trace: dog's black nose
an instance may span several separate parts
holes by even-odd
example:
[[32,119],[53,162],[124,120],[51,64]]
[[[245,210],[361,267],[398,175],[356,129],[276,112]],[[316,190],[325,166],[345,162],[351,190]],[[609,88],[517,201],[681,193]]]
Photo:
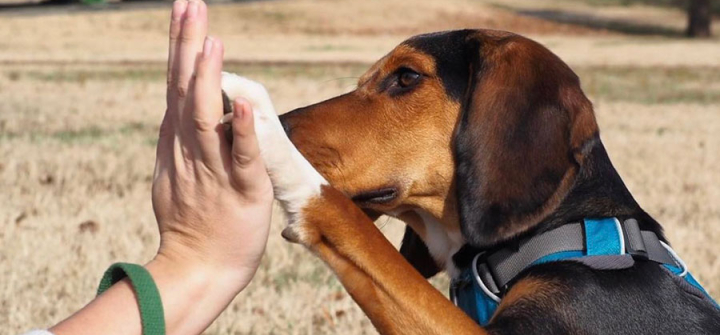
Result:
[[289,121],[289,117],[288,117],[291,112],[289,112],[289,113],[281,115],[279,118],[282,126],[287,136],[290,136],[291,130],[290,122]]
[[287,136],[291,136],[291,133],[295,123],[297,122],[299,117],[306,111],[306,108],[298,108],[281,115],[280,115],[279,119],[284,130]]

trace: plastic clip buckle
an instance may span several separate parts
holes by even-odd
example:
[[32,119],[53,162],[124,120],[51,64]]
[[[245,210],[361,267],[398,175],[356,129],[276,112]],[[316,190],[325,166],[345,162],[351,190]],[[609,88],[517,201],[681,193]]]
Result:
[[626,253],[630,255],[637,260],[643,260],[645,261],[649,259],[648,253],[638,224],[637,220],[633,219],[628,219],[623,222],[622,227],[624,234]]
[[[473,258],[472,266],[473,274],[476,281],[483,292],[490,298],[498,304],[501,300],[499,296],[500,292],[490,271],[486,263],[482,263],[478,264],[479,258],[485,253],[480,253]],[[488,282],[486,285],[486,280]]]

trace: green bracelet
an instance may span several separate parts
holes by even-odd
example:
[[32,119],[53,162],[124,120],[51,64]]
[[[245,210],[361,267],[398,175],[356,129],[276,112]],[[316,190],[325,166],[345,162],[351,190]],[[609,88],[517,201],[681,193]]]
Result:
[[100,295],[116,283],[128,276],[133,287],[137,298],[141,316],[142,330],[142,335],[165,335],[166,332],[163,307],[160,295],[153,279],[147,270],[143,267],[136,264],[122,263],[115,263],[108,268],[100,282],[97,295]]

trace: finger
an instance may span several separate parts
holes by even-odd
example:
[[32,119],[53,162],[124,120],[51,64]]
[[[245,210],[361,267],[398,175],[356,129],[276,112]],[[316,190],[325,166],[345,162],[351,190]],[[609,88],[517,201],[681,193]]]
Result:
[[233,179],[240,185],[244,187],[252,186],[257,177],[257,173],[265,173],[264,166],[261,157],[255,130],[252,109],[249,102],[243,99],[238,99],[233,102],[234,107],[232,123],[233,141],[231,152],[232,174]]
[[172,162],[174,150],[173,145],[173,141],[175,137],[175,132],[172,126],[171,118],[167,110],[160,127],[156,152],[156,163],[154,173],[154,178],[157,178],[162,171],[173,166],[170,162]]
[[199,0],[189,0],[187,8],[182,24],[179,43],[179,47],[177,81],[177,94],[179,98],[185,98],[188,92],[189,87],[196,65],[197,56],[201,53],[203,42],[205,38],[207,30],[207,9],[205,3]]
[[221,90],[221,74],[223,54],[223,45],[220,41],[207,36],[204,44],[202,55],[199,60],[193,87],[193,107],[188,111],[193,120],[194,130],[188,135],[195,138],[197,147],[200,152],[200,156],[205,164],[212,168],[223,168],[222,152],[228,151],[228,145],[222,129],[218,122],[222,116],[223,106]]
[[174,124],[171,119],[171,112],[167,109],[161,123],[159,131],[157,147],[157,151],[156,155],[158,159],[162,156],[172,152],[172,147],[175,136]]
[[167,81],[168,87],[176,86],[176,71],[177,67],[176,56],[178,52],[178,41],[180,36],[182,19],[187,9],[187,0],[176,0],[173,4],[169,33],[168,69],[167,70]]

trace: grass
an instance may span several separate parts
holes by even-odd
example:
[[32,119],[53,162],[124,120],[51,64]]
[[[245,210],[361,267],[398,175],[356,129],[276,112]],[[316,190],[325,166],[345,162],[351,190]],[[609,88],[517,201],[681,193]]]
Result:
[[[581,0],[591,5],[598,6],[623,6],[644,5],[677,8],[685,10],[688,6],[689,0]],[[716,1],[710,1],[711,11],[715,14],[720,14],[720,2]]]
[[[161,65],[153,65],[123,66],[96,68],[84,68],[80,69],[70,68],[46,70],[42,69],[4,71],[3,76],[10,82],[26,79],[46,82],[83,83],[89,81],[152,81],[163,80],[166,75],[165,64]],[[319,63],[284,63],[270,64],[259,63],[239,64],[229,63],[223,69],[228,72],[241,73],[247,77],[258,78],[288,78],[301,77],[310,79],[329,78],[339,77],[350,74],[358,77],[368,68],[370,64],[358,63],[339,63],[335,64]]]
[[[586,93],[594,99],[643,103],[643,104],[686,103],[711,104],[720,102],[720,67],[645,67],[623,66],[587,66],[574,68],[580,78]],[[261,81],[283,78],[288,80],[299,77],[310,80],[329,81],[339,80],[351,86],[370,64],[324,64],[320,63],[300,64],[288,63],[269,65],[255,64],[233,65],[226,67],[227,71],[243,74]],[[19,70],[7,71],[2,74],[10,81],[25,79],[33,81],[68,83],[84,83],[90,81],[162,81],[165,76],[165,69],[160,66],[147,66],[139,68],[121,67],[116,68],[43,70],[39,69],[23,71]],[[78,138],[100,136],[97,130],[88,129],[55,134],[60,139],[72,140]],[[133,127],[147,128],[148,124],[123,125],[130,128],[123,131],[132,131]]]
[[644,23],[640,21],[617,18],[608,18],[599,16],[592,12],[584,11],[567,10],[564,8],[549,8],[545,9],[529,8],[519,8],[499,2],[494,7],[514,12],[519,15],[531,17],[553,22],[585,27],[595,30],[603,30],[617,32],[630,35],[651,36],[680,37],[683,32],[675,28],[662,25]]
[[[24,16],[4,15],[0,52],[0,237],[0,335],[15,334],[56,323],[91,300],[101,272],[115,261],[145,262],[157,251],[157,229],[150,199],[158,127],[164,110],[167,8],[142,10]],[[571,62],[595,106],[603,140],[614,163],[638,202],[666,227],[666,233],[695,276],[714,296],[720,296],[720,249],[719,158],[720,136],[718,48],[713,45],[655,37],[621,36],[579,24],[553,23],[554,13],[539,13],[531,18],[491,7],[486,0],[450,1],[415,0],[411,7],[404,1],[348,1],[335,6],[334,2],[297,0],[212,6],[212,33],[226,41],[226,54],[236,61],[225,64],[228,71],[241,73],[265,83],[279,112],[286,111],[347,92],[369,66],[397,42],[413,34],[471,26],[504,29],[534,36]],[[324,263],[299,246],[287,244],[279,235],[286,222],[276,206],[267,251],[255,278],[208,330],[206,334],[375,334],[372,326]],[[641,21],[649,7],[603,8],[581,4],[577,13],[597,14],[598,24],[607,24],[602,18],[626,18]],[[684,17],[678,10],[653,10],[656,16],[644,21],[670,27],[683,27]],[[393,243],[399,243],[404,227],[400,222],[381,220],[378,224]],[[430,281],[443,293],[447,293],[448,277],[438,276]],[[532,7],[568,1],[527,2]],[[96,229],[81,229],[85,222],[95,222]],[[594,64],[624,64],[620,66],[590,66]],[[647,63],[672,65],[649,67]]]
[[[573,0],[515,1],[492,1],[496,7],[521,15],[554,22],[627,35],[646,36],[656,36],[670,38],[686,38],[687,14],[689,0],[585,0],[577,1]],[[720,12],[720,1],[711,1],[711,12],[717,16]]]
[[581,79],[583,88],[588,95],[596,99],[632,102],[647,104],[666,104],[685,103],[714,104],[720,102],[720,85],[716,85],[720,80],[720,68],[716,67],[654,67],[644,68],[620,66],[616,67],[602,67],[581,68],[575,69]]
[[132,122],[113,128],[104,128],[94,125],[79,128],[49,132],[41,130],[27,130],[22,132],[12,131],[3,131],[0,135],[0,140],[5,140],[28,141],[34,143],[38,143],[46,141],[55,141],[61,144],[69,145],[90,144],[103,142],[114,143],[124,138],[134,137],[139,135],[145,138],[144,142],[151,146],[155,146],[157,142],[157,135],[158,129],[157,125],[144,124],[136,122]]
[[[89,68],[51,67],[0,69],[0,87],[12,87],[17,91],[0,91],[0,154],[7,158],[0,162],[0,185],[7,191],[0,196],[0,213],[7,213],[0,241],[9,252],[0,254],[0,259],[13,269],[2,278],[8,288],[0,293],[0,324],[9,324],[11,334],[59,320],[91,298],[97,275],[109,264],[118,260],[140,262],[151,256],[157,243],[149,196],[159,117],[164,91],[164,65],[144,66],[109,66]],[[720,67],[698,67],[576,66],[586,91],[595,102],[604,139],[615,164],[640,202],[667,227],[668,235],[700,280],[715,295],[720,289],[712,280],[720,271],[715,243],[720,237],[715,228],[719,219],[716,200],[717,156],[712,150],[718,145],[717,108],[720,104]],[[283,221],[275,215],[268,252],[254,282],[230,306],[207,334],[373,334],[371,325],[348,296],[332,272],[303,248],[287,244],[279,236]],[[257,78],[273,90],[276,104],[295,108],[301,98],[313,102],[338,93],[338,85],[328,83],[337,79],[352,81],[367,68],[368,64],[291,64],[229,64],[228,70]],[[399,223],[380,223],[391,239],[402,237],[401,231],[391,232]],[[77,225],[90,220],[97,222],[97,232],[80,232]],[[431,282],[446,294],[448,278],[440,275]],[[58,277],[68,278],[62,286],[53,285]],[[58,302],[42,302],[44,296],[57,297]],[[34,120],[35,114],[47,116],[42,122]],[[112,99],[126,102],[103,105]]]

